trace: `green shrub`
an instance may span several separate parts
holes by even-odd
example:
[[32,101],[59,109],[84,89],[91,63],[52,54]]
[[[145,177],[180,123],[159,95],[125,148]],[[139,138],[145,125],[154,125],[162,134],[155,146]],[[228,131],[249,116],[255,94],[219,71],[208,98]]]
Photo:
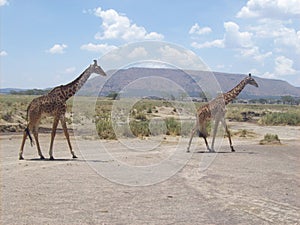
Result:
[[133,117],[137,120],[146,121],[147,119],[146,115],[143,113],[138,113]]
[[173,117],[168,117],[170,118],[166,118],[165,121],[167,129],[167,135],[180,135],[181,131],[181,126],[180,122],[179,122]]
[[102,116],[102,117],[96,119],[96,129],[98,134],[101,139],[116,139],[116,135],[113,129],[113,128],[110,116],[107,114],[103,115]]
[[242,111],[239,109],[232,109],[228,111],[226,115],[226,118],[231,121],[242,122],[243,120]]
[[264,139],[260,141],[261,146],[262,145],[271,144],[281,144],[280,140],[278,136],[279,135],[273,134],[266,134],[264,137]]
[[260,119],[259,123],[263,125],[287,125],[296,126],[300,125],[300,113],[298,112],[282,112],[284,113],[278,112],[273,112],[275,113],[270,113],[266,114]]
[[1,118],[5,121],[9,122],[13,122],[12,111],[8,111],[10,112],[1,113]]
[[134,136],[139,137],[150,136],[149,122],[148,120],[142,121],[131,120],[129,124],[131,131]]
[[245,137],[243,138],[251,137],[255,137],[256,135],[254,132],[246,130],[247,129],[241,129],[237,131],[232,134],[235,135],[239,137]]

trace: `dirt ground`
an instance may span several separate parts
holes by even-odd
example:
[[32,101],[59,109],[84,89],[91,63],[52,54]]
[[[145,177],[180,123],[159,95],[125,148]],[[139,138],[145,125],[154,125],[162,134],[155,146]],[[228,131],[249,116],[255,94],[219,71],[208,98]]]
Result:
[[[236,149],[236,153],[231,153],[225,139],[218,153],[206,153],[203,140],[194,140],[192,146],[193,152],[184,167],[167,179],[150,185],[142,186],[121,184],[101,175],[93,165],[111,165],[115,162],[101,158],[96,153],[90,164],[84,155],[84,151],[91,152],[102,144],[111,149],[113,153],[124,160],[142,167],[144,162],[150,164],[164,156],[161,152],[168,152],[172,149],[181,148],[183,157],[187,154],[182,146],[178,146],[176,138],[168,138],[161,143],[157,150],[145,152],[130,152],[124,157],[124,147],[116,141],[89,140],[77,138],[77,145],[72,135],[72,142],[79,159],[72,159],[65,140],[62,134],[58,134],[55,141],[54,154],[56,160],[52,161],[38,159],[35,147],[31,148],[28,141],[25,147],[24,156],[25,160],[18,161],[18,153],[21,141],[21,134],[6,134],[1,136],[1,224],[116,224],[300,224],[300,127],[257,127],[248,123],[248,129],[256,133],[257,137],[247,138],[233,137],[233,142]],[[281,139],[282,145],[259,145],[259,141],[265,133],[274,131]],[[50,134],[41,134],[40,138],[44,156],[48,157],[47,151],[49,146]],[[201,169],[203,158],[214,158],[205,169]],[[240,124],[230,124],[234,129],[238,131]],[[85,145],[85,149],[79,149],[81,144]],[[130,161],[131,155],[136,160]],[[112,176],[118,171],[111,171]]]

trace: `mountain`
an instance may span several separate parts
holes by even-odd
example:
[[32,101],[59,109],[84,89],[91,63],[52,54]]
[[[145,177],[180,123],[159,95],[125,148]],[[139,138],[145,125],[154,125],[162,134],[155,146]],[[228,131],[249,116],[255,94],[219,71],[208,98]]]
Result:
[[[112,92],[131,93],[128,95],[149,96],[154,94],[163,95],[175,95],[178,93],[186,92],[190,97],[199,97],[201,92],[213,97],[221,91],[226,92],[230,90],[248,75],[242,74],[233,74],[217,72],[197,71],[185,71],[173,69],[151,68],[130,68],[116,71],[109,71],[107,72],[109,79],[106,80],[98,76],[87,81],[87,82],[80,91],[80,94],[105,96]],[[273,79],[260,78],[253,75],[259,86],[258,88],[248,85],[245,88],[239,96],[239,98],[247,99],[260,98],[268,98],[284,96],[288,95],[296,97],[300,97],[300,87],[295,87],[285,81]]]
[[[91,95],[106,96],[113,92],[134,96],[144,97],[148,96],[163,97],[167,97],[179,95],[185,92],[188,96],[195,97],[199,97],[202,92],[208,97],[214,97],[221,92],[227,92],[237,85],[237,84],[248,75],[242,74],[234,74],[218,72],[198,71],[184,71],[177,69],[151,68],[128,68],[130,69],[113,70],[107,71],[108,79],[98,76],[89,79],[79,92],[78,95]],[[253,75],[259,86],[258,88],[247,85],[238,98],[243,99],[272,98],[277,98],[289,95],[295,97],[300,97],[300,87],[296,87],[285,81],[273,79],[267,79],[258,77]],[[0,94],[8,94],[12,91],[29,91],[24,89],[6,88],[0,90]]]
[[3,88],[1,89],[0,90],[0,94],[11,94],[9,93],[16,91],[14,92],[25,91],[25,89],[11,88]]

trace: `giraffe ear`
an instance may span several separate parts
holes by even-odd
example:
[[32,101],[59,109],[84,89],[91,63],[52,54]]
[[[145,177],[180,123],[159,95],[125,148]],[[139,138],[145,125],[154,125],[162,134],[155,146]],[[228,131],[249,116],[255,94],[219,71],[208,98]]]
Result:
[[251,73],[249,73],[249,77],[251,77]]
[[97,60],[92,60],[94,61],[94,65],[97,65]]

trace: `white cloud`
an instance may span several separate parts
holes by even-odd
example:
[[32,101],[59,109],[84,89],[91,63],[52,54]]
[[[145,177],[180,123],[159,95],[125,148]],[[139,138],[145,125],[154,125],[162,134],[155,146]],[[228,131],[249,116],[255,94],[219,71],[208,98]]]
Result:
[[133,51],[128,54],[128,57],[131,58],[143,58],[147,56],[148,54],[145,48],[143,47],[137,47],[133,49]]
[[257,22],[259,23],[255,26],[251,26],[249,29],[254,33],[255,40],[256,38],[257,43],[268,43],[263,45],[266,48],[268,48],[275,53],[283,55],[288,55],[290,59],[292,59],[295,63],[299,63],[300,45],[300,30],[295,30],[292,23],[288,21],[283,21],[271,19],[263,19]]
[[212,32],[212,29],[210,27],[206,27],[200,28],[201,27],[197,24],[199,23],[195,23],[191,28],[190,27],[189,34],[196,34],[200,35],[207,34]]
[[266,72],[261,75],[264,79],[265,78],[271,79],[276,78],[274,74],[269,72]]
[[300,30],[298,31],[295,30],[291,28],[287,28],[286,30],[285,28],[285,33],[274,40],[275,45],[280,48],[281,46],[286,47],[288,47],[297,54],[300,54]]
[[217,39],[212,41],[208,41],[203,43],[192,42],[192,47],[199,48],[208,48],[212,47],[225,48],[233,48],[231,49],[238,48],[248,48],[252,46],[253,46],[252,39],[251,41],[252,35],[252,33],[246,32],[240,32],[240,28],[239,27],[236,23],[232,22],[225,22],[224,25],[225,31],[224,38],[222,39]]
[[263,64],[264,60],[272,55],[272,51],[268,51],[262,54],[258,46],[256,46],[253,40],[253,33],[246,31],[240,31],[239,25],[233,22],[224,22],[225,33],[223,39],[217,39],[212,41],[208,41],[201,43],[193,42],[191,45],[192,47],[200,49],[203,48],[213,48],[211,47],[232,49],[239,52],[239,56],[250,58],[254,60]]
[[281,18],[293,16],[299,16],[300,14],[300,1],[298,0],[248,0],[247,4],[238,12],[236,16],[239,18]]
[[74,67],[68,67],[70,68],[66,68],[64,72],[66,73],[64,74],[70,74],[75,72],[76,68]]
[[240,32],[240,28],[236,23],[232,22],[225,22],[224,25],[225,30],[224,41],[226,47],[231,48],[247,48],[253,46],[252,37],[252,33],[246,32]]
[[172,62],[172,64],[184,69],[189,68],[189,69],[202,70],[206,70],[208,69],[206,65],[202,62],[196,54],[191,51],[179,49],[173,47],[168,45],[164,45],[166,46],[160,47],[159,51],[160,55],[159,60],[163,61],[164,62]]
[[8,55],[6,51],[2,50],[0,53],[0,55],[1,57],[6,56]]
[[6,0],[0,0],[0,7],[3,6],[8,5],[10,3]]
[[85,44],[80,47],[81,50],[85,50],[93,52],[97,52],[103,54],[107,53],[117,48],[116,46],[105,44],[97,44],[87,43],[89,44]]
[[192,47],[200,49],[203,48],[208,48],[215,47],[222,48],[226,47],[224,45],[224,40],[222,39],[216,39],[218,40],[209,41],[202,43],[193,42],[191,45]]
[[110,39],[121,39],[126,41],[149,40],[161,40],[165,37],[163,35],[155,32],[148,33],[145,28],[132,23],[129,18],[124,15],[119,14],[118,12],[112,9],[107,10],[103,10],[99,7],[100,8],[95,9],[94,14],[102,19],[102,26],[103,32],[95,34],[95,38],[101,40]]
[[254,59],[254,60],[263,64],[264,60],[269,57],[273,55],[274,54],[270,51],[269,51],[265,53],[261,53],[258,46],[254,46],[250,48],[248,48],[240,49],[240,52],[241,56]]
[[[260,46],[273,52],[275,65],[274,74],[283,76],[284,74],[295,75],[295,69],[300,67],[299,61],[300,47],[300,32],[298,23],[300,16],[300,0],[248,0],[247,4],[235,15],[239,18],[243,18],[254,19],[251,26],[248,27],[249,31],[253,32],[253,38],[256,42],[255,44]],[[262,54],[259,58],[264,58],[265,54]],[[280,56],[285,54],[288,58]]]
[[275,74],[280,76],[291,75],[295,74],[297,71],[293,68],[293,64],[294,62],[290,59],[284,56],[278,56],[280,57],[276,57],[275,62],[275,70],[274,72]]
[[67,47],[67,45],[63,44],[54,44],[54,46],[45,52],[47,52],[51,54],[62,54],[66,52],[64,51]]

